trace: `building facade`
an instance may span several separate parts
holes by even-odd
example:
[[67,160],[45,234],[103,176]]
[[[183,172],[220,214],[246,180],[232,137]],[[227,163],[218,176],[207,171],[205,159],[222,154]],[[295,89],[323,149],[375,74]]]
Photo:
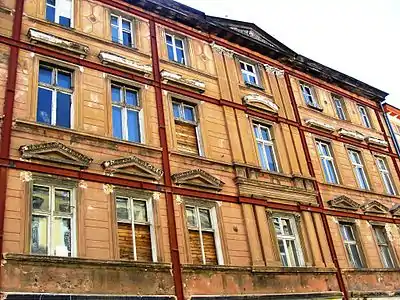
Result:
[[362,82],[313,61],[293,51],[253,24],[207,16],[201,12],[173,1],[49,0],[2,0],[0,4],[0,86],[1,136],[0,159],[0,252],[2,256],[0,279],[1,291],[6,299],[210,299],[214,298],[315,299],[399,299],[400,211],[400,177],[399,161],[381,105],[387,94]]

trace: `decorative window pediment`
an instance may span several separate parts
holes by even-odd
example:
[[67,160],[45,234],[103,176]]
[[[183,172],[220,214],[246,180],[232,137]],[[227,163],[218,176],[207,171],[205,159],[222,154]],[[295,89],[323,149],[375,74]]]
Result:
[[105,170],[107,174],[111,174],[118,173],[128,175],[135,176],[152,179],[159,180],[163,174],[162,170],[139,158],[135,156],[132,156],[114,160],[105,161],[101,164]]
[[362,134],[358,132],[354,131],[347,130],[343,128],[342,128],[338,130],[338,134],[343,137],[345,137],[355,139],[359,141],[363,141],[365,138],[366,137]]
[[165,83],[171,82],[174,84],[182,86],[186,88],[194,90],[202,94],[205,90],[205,83],[201,81],[195,79],[187,78],[179,74],[171,72],[166,70],[162,70],[161,73],[162,81]]
[[326,131],[332,132],[335,131],[335,128],[332,126],[328,124],[312,119],[309,119],[305,121],[305,124],[310,127],[320,129]]
[[55,36],[47,33],[42,32],[32,28],[30,28],[28,32],[28,37],[32,43],[41,43],[46,44],[50,46],[69,51],[73,53],[78,54],[82,57],[86,57],[89,51],[89,47],[85,45],[75,42],[61,38]]
[[256,94],[250,94],[245,96],[244,95],[243,100],[244,102],[247,106],[256,108],[275,113],[277,113],[279,109],[278,105],[277,105],[271,100],[264,96],[263,96]]
[[132,70],[139,73],[146,75],[144,76],[149,76],[152,72],[152,66],[150,65],[142,64],[136,61],[128,59],[124,57],[111,53],[103,51],[99,53],[99,57],[100,61],[104,64],[108,64],[126,69]]
[[382,214],[386,214],[389,212],[389,208],[382,204],[376,200],[373,200],[365,204],[361,207],[362,210],[367,213]]
[[360,208],[360,204],[359,204],[353,200],[346,196],[343,195],[328,201],[328,203],[331,207],[336,208],[355,211],[359,209]]
[[86,168],[92,162],[92,158],[90,158],[68,147],[61,143],[57,142],[51,142],[47,143],[35,144],[29,145],[25,145],[20,147],[21,157],[25,159],[34,159],[53,162],[82,167],[82,168]]
[[172,178],[175,184],[180,185],[185,185],[216,190],[221,190],[224,184],[222,181],[208,173],[200,169],[194,169],[196,170],[191,170],[179,173],[172,175]]
[[368,144],[370,144],[382,147],[388,147],[388,143],[384,140],[378,138],[372,137],[368,137],[365,139]]
[[400,217],[400,204],[398,204],[394,205],[390,210],[390,212],[393,216],[397,217]]

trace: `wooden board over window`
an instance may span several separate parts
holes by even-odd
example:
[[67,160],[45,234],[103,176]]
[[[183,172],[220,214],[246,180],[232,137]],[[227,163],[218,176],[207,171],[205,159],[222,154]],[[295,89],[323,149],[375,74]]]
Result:
[[175,122],[176,136],[177,140],[178,150],[179,150],[197,155],[199,154],[198,148],[198,144],[196,131],[196,127],[195,125],[179,122]]

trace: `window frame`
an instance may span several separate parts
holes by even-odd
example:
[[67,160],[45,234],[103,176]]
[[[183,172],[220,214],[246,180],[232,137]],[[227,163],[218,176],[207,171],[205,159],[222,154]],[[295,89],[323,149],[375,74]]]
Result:
[[[386,158],[379,156],[376,155],[375,158],[376,165],[379,172],[382,180],[385,187],[385,192],[389,195],[396,196],[397,194],[397,190],[392,177]],[[381,164],[380,166],[379,161],[381,161],[385,167],[385,169],[381,169]],[[393,192],[392,194],[390,190],[390,188]],[[387,178],[388,182],[384,179]],[[388,186],[388,183],[390,183],[390,186]],[[387,177],[383,176],[386,175]]]
[[[356,224],[352,222],[340,221],[339,224],[339,229],[342,240],[343,245],[345,249],[346,256],[348,260],[349,263],[353,268],[358,269],[366,268],[366,261],[364,255],[360,238],[358,234],[358,232],[355,228]],[[357,254],[361,263],[361,266],[359,267],[356,266],[355,260],[352,255],[351,257],[349,253],[349,252],[353,254],[350,247],[351,245],[355,245],[356,247]],[[342,227],[346,226],[350,229],[352,234],[354,238],[354,240],[346,240],[346,238],[344,235],[342,228]]]
[[[141,88],[121,82],[113,80],[111,80],[110,83],[111,122],[111,136],[116,139],[127,142],[145,144],[145,134],[144,129],[145,129],[143,108]],[[129,110],[133,111],[138,112],[138,117],[139,129],[138,127],[139,135],[139,141],[133,141],[129,140],[128,115]],[[113,116],[113,106],[121,108],[122,135],[121,139],[114,137],[113,131],[114,129]],[[132,91],[136,92],[137,98],[138,106],[132,105],[126,103],[126,90]],[[123,100],[119,103],[113,101],[112,96],[112,91],[113,87],[120,88],[120,99]]]
[[[322,173],[324,174],[324,178],[327,183],[332,184],[339,184],[341,183],[338,171],[336,166],[335,159],[333,152],[332,144],[333,143],[318,139],[314,142],[316,142],[316,150],[319,157],[322,169]],[[324,164],[324,163],[327,159],[328,160],[332,162],[332,165],[336,180],[336,182],[334,182],[328,181],[328,177],[325,171]],[[320,150],[320,145],[322,144],[326,145],[327,148],[329,152],[330,156],[323,155],[321,151]]]
[[[110,27],[111,31],[110,33],[112,42],[129,48],[135,48],[136,43],[135,42],[135,28],[134,23],[135,25],[135,20],[118,14],[116,13],[111,12],[110,15]],[[128,31],[123,29],[122,25],[123,21],[127,21],[130,25],[130,29],[131,45],[125,45],[123,41],[123,33]],[[113,41],[112,30],[113,26],[118,28],[118,41]],[[113,16],[117,18],[118,25],[116,26],[112,24],[112,20]]]
[[[66,28],[74,28],[74,24],[75,4],[75,0],[71,0],[71,11],[70,26],[68,27],[63,25],[58,22],[56,22],[57,16],[59,17],[60,15],[56,12],[60,9],[57,9],[57,1],[59,1],[60,0],[55,0],[55,5],[48,4],[48,0],[45,0],[45,10],[44,17],[46,20],[46,21],[57,24]],[[48,6],[53,7],[55,10],[55,21],[53,22],[47,19],[46,13],[47,7]],[[62,0],[64,1],[66,0]]]
[[367,107],[366,107],[362,105],[358,104],[357,106],[359,113],[360,119],[361,117],[361,122],[363,126],[369,129],[372,129],[372,125],[370,117],[368,112]]
[[[347,121],[347,111],[345,103],[343,97],[333,94],[331,94],[332,99],[335,109],[337,118],[343,121]],[[344,116],[342,117],[341,118],[341,113]]]
[[[114,199],[115,211],[115,217],[117,228],[117,239],[118,237],[118,223],[125,223],[131,225],[132,234],[132,238],[133,254],[134,258],[133,261],[137,261],[137,254],[135,234],[135,224],[144,225],[149,226],[150,232],[151,247],[152,257],[152,262],[158,262],[157,247],[157,242],[155,229],[153,203],[151,197],[142,197],[134,195],[127,195],[124,193],[120,193],[116,192]],[[134,214],[133,204],[135,201],[146,202],[146,208],[147,222],[141,222],[135,221]],[[127,200],[127,205],[131,220],[118,220],[117,201],[120,199]],[[120,250],[118,241],[117,240],[118,255],[119,257],[119,250]]]
[[[261,167],[264,170],[272,172],[280,172],[280,170],[278,162],[276,150],[275,148],[274,135],[271,133],[272,125],[266,125],[262,123],[256,121],[252,121],[253,135],[256,143],[256,147]],[[272,158],[274,164],[276,168],[276,170],[270,170],[269,168],[268,161],[268,157],[265,150],[265,146],[271,147],[273,156]],[[270,140],[266,140],[262,139],[261,128],[265,128],[267,131],[271,139]],[[259,143],[263,144],[262,145],[262,155],[260,152],[258,146]],[[256,126],[258,128],[257,129],[259,137],[258,138],[254,131]],[[266,165],[264,169],[263,162],[264,160],[266,163]]]
[[[318,110],[322,111],[322,108],[319,103],[315,88],[314,86],[310,84],[303,81],[299,81],[300,89],[301,94],[307,106]],[[305,88],[309,89],[310,93],[307,93],[307,95],[311,96],[312,101],[310,103],[305,95]]]
[[[362,155],[362,154],[359,150],[351,149],[353,148],[348,148],[347,150],[349,159],[352,166],[353,172],[354,174],[359,188],[370,192],[371,188],[367,172],[365,167],[364,162]],[[364,189],[361,185],[361,183],[356,169],[361,170],[362,175],[364,178],[366,185]],[[360,162],[358,163],[353,161],[352,157],[352,153],[357,155]]]
[[[239,59],[239,68],[241,72],[241,77],[244,83],[244,84],[255,87],[262,88],[260,75],[258,71],[257,64],[255,63],[251,63],[242,59]],[[244,76],[248,76],[246,77],[249,78],[249,76],[253,76],[255,79],[255,83],[250,82],[245,80]],[[254,71],[253,73],[247,70],[247,66],[251,66],[252,67]],[[245,67],[245,69],[242,69],[241,65],[242,63]]]
[[[384,225],[371,224],[373,233],[374,233],[375,240],[381,260],[382,264],[383,267],[389,269],[396,268],[397,264],[395,258],[395,254],[393,250],[392,245],[388,237],[387,232],[387,231]],[[386,261],[387,259],[383,253],[381,246],[382,247],[386,247],[388,251],[390,261],[391,261],[392,266],[387,265]],[[378,239],[378,235],[376,231],[377,229],[382,230],[382,233],[385,240],[384,244]]]
[[[37,95],[35,120],[39,123],[57,127],[70,129],[74,129],[74,122],[75,116],[74,105],[75,87],[74,83],[76,70],[73,70],[67,67],[62,66],[48,62],[43,60],[39,60],[37,75],[37,79],[36,94]],[[57,125],[57,97],[58,93],[66,94],[70,96],[70,127],[65,127]],[[40,122],[37,119],[38,108],[39,100],[39,89],[50,90],[52,94],[51,105],[51,110],[50,123]],[[70,89],[58,86],[57,84],[58,76],[59,71],[70,74],[71,82],[71,87]],[[40,82],[40,71],[41,67],[53,70],[52,71],[51,79],[52,83],[51,84]]]
[[[28,238],[29,236],[28,245],[28,253],[31,255],[38,255],[60,257],[77,257],[78,232],[77,231],[77,215],[78,213],[76,208],[77,204],[77,187],[72,183],[64,184],[64,181],[58,182],[54,182],[48,178],[41,180],[33,180],[29,185],[29,202],[28,200],[29,211]],[[54,220],[57,218],[70,219],[71,234],[70,238],[71,246],[71,256],[63,256],[54,254],[52,235]],[[47,240],[47,254],[35,253],[32,252],[32,242],[33,216],[46,217],[48,221],[46,234]],[[42,211],[34,211],[33,206],[33,190],[34,186],[49,188],[49,205],[48,212]],[[70,213],[64,213],[60,212],[56,213],[53,211],[55,206],[55,190],[66,190],[70,192]]]
[[[168,32],[166,30],[165,35],[165,45],[166,45],[168,61],[178,63],[182,65],[189,66],[188,55],[188,53],[186,49],[187,47],[187,40],[186,38],[181,36],[174,33]],[[182,50],[184,61],[183,63],[178,61],[177,58],[177,49],[178,47],[181,51]],[[175,59],[171,60],[168,54],[168,46],[172,46],[173,54],[174,58]],[[177,46],[176,43],[176,39],[181,40],[182,42],[182,48]],[[171,36],[172,44],[169,44],[167,40],[167,36]]]

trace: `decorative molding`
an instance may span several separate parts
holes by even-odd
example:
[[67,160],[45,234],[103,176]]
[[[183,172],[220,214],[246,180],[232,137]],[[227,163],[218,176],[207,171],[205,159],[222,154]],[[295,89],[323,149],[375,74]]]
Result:
[[366,213],[385,214],[386,214],[389,212],[389,208],[384,205],[378,201],[377,200],[373,200],[361,206],[361,209]]
[[243,97],[243,100],[246,105],[264,110],[275,113],[277,113],[279,109],[278,105],[277,105],[271,100],[264,96],[263,96],[256,94],[250,94]]
[[210,43],[211,48],[216,52],[222,55],[224,55],[230,58],[232,58],[235,52],[234,51],[229,49],[222,46],[217,45],[215,42],[211,42],[213,43]]
[[205,87],[206,87],[205,83],[196,79],[192,79],[183,77],[182,75],[165,70],[161,70],[161,76],[164,83],[168,83],[170,81],[173,83],[177,84],[182,86],[196,91],[200,93],[206,92],[205,91]]
[[366,138],[365,139],[368,144],[371,144],[382,147],[388,147],[388,142],[387,142],[384,140],[378,138],[372,137],[371,136]]
[[316,128],[331,132],[335,131],[335,128],[331,125],[318,121],[314,119],[307,119],[306,121],[305,119],[305,124],[310,127]]
[[264,64],[264,67],[268,74],[269,73],[275,75],[278,77],[280,77],[284,76],[284,70],[274,67],[268,64]]
[[[77,166],[85,168],[91,163],[93,159],[86,156],[70,148],[59,142],[48,142],[39,144],[25,145],[20,147],[21,158],[28,159],[35,159],[65,164]],[[52,156],[51,154],[56,154],[56,156]]]
[[160,200],[160,196],[161,196],[160,192],[153,192],[152,197],[153,200],[158,201]]
[[20,174],[20,180],[23,182],[28,182],[32,181],[33,177],[32,176],[32,172],[28,171],[21,171]]
[[185,185],[192,186],[196,187],[217,190],[221,190],[224,184],[222,181],[203,170],[199,169],[190,170],[172,175],[172,178],[175,184],[180,185]]
[[260,33],[252,28],[244,26],[239,26],[235,25],[237,26],[229,26],[229,30],[230,29],[246,36],[257,41],[261,42],[261,43],[269,45],[271,47],[276,48],[276,45],[269,40],[269,39],[265,37]]
[[86,189],[87,189],[88,185],[87,182],[83,181],[85,180],[80,180],[78,184],[79,188]]
[[31,43],[43,43],[57,48],[66,50],[73,53],[78,54],[83,58],[87,56],[89,52],[89,47],[83,44],[82,44],[61,38],[55,36],[47,33],[42,32],[32,28],[30,28],[27,35]]
[[103,190],[105,194],[110,194],[114,193],[114,186],[110,184],[103,184]]
[[393,216],[398,217],[400,217],[400,204],[395,204],[390,210],[390,212]]
[[347,130],[343,128],[342,128],[338,130],[338,134],[341,136],[350,138],[355,139],[359,141],[363,141],[365,138],[366,137],[362,134],[358,132],[354,131]]
[[132,60],[126,58],[112,53],[101,51],[98,56],[101,62],[101,63],[106,64],[115,65],[113,66],[121,67],[126,69],[133,70],[146,76],[150,76],[152,72],[152,65],[142,64],[136,61]]
[[[135,156],[126,157],[114,160],[105,161],[101,164],[107,174],[110,175],[117,173],[128,175],[141,177],[159,180],[163,174],[162,170],[139,158]],[[138,170],[134,169],[140,169]]]
[[328,204],[330,207],[342,209],[356,211],[360,208],[360,204],[359,204],[353,200],[348,197],[344,195],[343,195],[341,196],[340,196],[328,201]]

